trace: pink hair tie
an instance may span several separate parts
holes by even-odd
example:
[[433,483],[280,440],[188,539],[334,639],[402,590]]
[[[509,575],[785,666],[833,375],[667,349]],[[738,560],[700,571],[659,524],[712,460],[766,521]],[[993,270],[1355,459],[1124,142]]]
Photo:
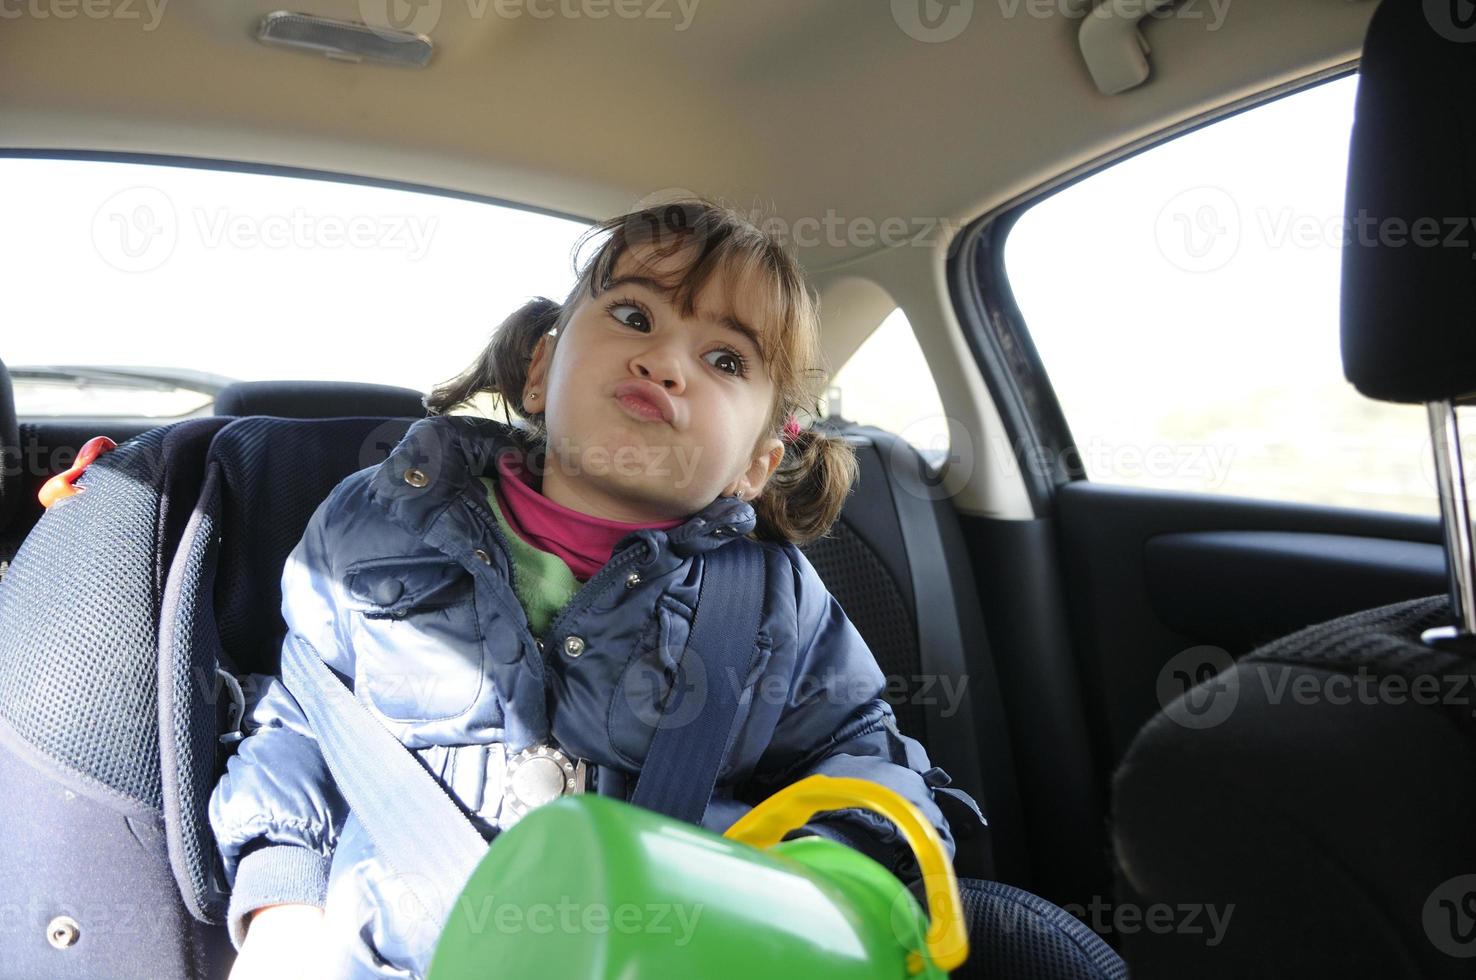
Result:
[[789,414],[783,429],[783,443],[790,443],[799,436],[801,430],[798,422],[793,414]]

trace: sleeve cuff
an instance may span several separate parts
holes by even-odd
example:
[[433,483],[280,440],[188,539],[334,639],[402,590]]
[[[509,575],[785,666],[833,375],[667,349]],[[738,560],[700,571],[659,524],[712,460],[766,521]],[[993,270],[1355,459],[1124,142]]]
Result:
[[248,851],[239,861],[227,911],[227,923],[231,941],[238,953],[244,942],[250,913],[265,906],[291,903],[325,906],[331,857],[326,857],[307,847],[289,844],[269,844]]
[[918,875],[917,863],[905,844],[898,848],[895,832],[890,842],[881,840],[841,817],[827,820],[815,820],[789,833],[785,839],[802,836],[821,836],[846,846],[872,859],[894,875],[905,880]]

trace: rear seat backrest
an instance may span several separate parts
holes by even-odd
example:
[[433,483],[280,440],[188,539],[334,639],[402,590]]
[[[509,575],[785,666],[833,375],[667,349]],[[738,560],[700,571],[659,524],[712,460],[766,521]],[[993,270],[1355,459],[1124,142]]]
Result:
[[956,865],[972,874],[1025,884],[1028,874],[1022,862],[1025,851],[1010,739],[993,660],[977,600],[977,590],[955,511],[931,481],[928,465],[915,448],[899,436],[874,427],[829,421],[825,427],[848,438],[857,456],[859,477],[832,532],[803,549],[873,652],[888,682],[887,695],[902,731],[923,743],[932,762],[952,775],[955,785],[977,799],[990,821],[990,841],[960,842]]
[[426,414],[421,393],[409,388],[354,382],[300,381],[235,382],[221,390],[215,398],[215,415],[254,416],[271,416],[288,418],[395,417],[420,418]]

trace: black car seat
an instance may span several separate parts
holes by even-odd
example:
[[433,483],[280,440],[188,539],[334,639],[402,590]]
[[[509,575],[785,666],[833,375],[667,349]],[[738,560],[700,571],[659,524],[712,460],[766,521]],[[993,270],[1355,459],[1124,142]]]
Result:
[[386,385],[350,382],[297,381],[234,382],[220,390],[215,397],[214,414],[240,416],[275,416],[291,418],[398,417],[418,418],[426,415],[421,393],[412,389]]
[[[26,910],[3,924],[0,977],[223,977],[234,955],[221,924],[227,895],[205,811],[228,750],[217,737],[233,729],[239,709],[232,680],[275,671],[283,633],[278,582],[282,565],[317,505],[343,476],[381,461],[411,423],[406,419],[216,418],[190,420],[143,434],[101,457],[78,481],[84,491],[49,510],[24,545],[0,597],[0,783],[9,791],[0,803],[0,905]],[[912,448],[858,432],[863,472],[842,532],[815,561],[831,569],[833,589],[848,610],[871,605],[908,614],[898,623],[861,622],[886,669],[916,676],[942,663],[987,672],[987,646],[933,660],[920,646],[941,635],[934,620],[949,618],[934,579],[881,551],[897,544],[938,548],[919,565],[950,549],[904,525],[935,513],[936,498],[893,488],[893,473],[923,473]],[[1121,960],[1085,926],[1053,906],[1001,883],[964,879],[976,953],[958,977],[1122,977]],[[907,722],[931,734],[928,704]],[[940,737],[976,741],[974,730],[941,730]],[[966,609],[968,580],[954,584]]]
[[[1453,593],[1367,611],[1312,627],[1269,644],[1172,702],[1137,735],[1114,778],[1114,838],[1123,903],[1231,910],[1221,941],[1212,946],[1201,933],[1139,931],[1123,947],[1135,977],[1471,977],[1476,959],[1476,645],[1472,644],[1471,539],[1454,405],[1476,392],[1476,281],[1471,224],[1476,183],[1476,49],[1472,27],[1455,21],[1455,6],[1386,0],[1374,15],[1366,38],[1351,150],[1345,217],[1354,224],[1343,248],[1342,333],[1345,375],[1363,393],[1376,399],[1427,404],[1435,440]],[[1408,237],[1419,221],[1437,230],[1423,245]]]

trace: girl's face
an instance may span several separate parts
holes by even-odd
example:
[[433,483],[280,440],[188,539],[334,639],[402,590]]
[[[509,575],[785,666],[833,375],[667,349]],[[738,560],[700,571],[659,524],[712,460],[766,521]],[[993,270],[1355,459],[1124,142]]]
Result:
[[755,338],[765,330],[768,311],[744,299],[755,290],[731,289],[736,308],[728,308],[722,274],[712,276],[695,299],[694,315],[685,318],[662,284],[679,267],[680,256],[639,264],[626,252],[614,268],[611,285],[596,297],[584,299],[572,314],[550,357],[547,337],[536,346],[524,392],[524,407],[545,413],[548,447],[542,492],[553,501],[594,516],[633,523],[691,516],[720,495],[738,494],[751,501],[783,457],[781,440],[761,437],[776,391]]

